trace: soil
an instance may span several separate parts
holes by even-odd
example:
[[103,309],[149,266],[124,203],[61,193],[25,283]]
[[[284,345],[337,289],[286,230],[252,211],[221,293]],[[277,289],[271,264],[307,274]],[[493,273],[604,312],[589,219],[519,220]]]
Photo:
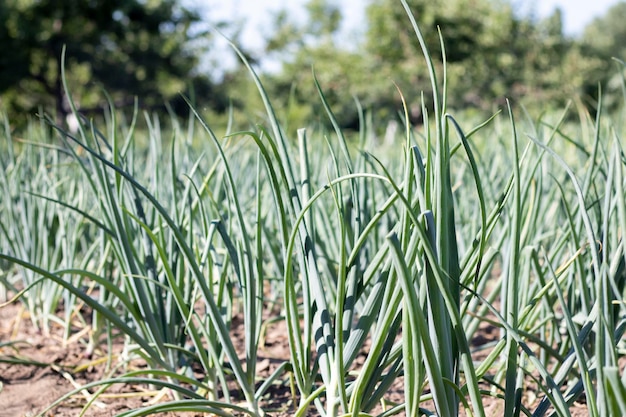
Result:
[[[103,378],[107,370],[106,353],[96,350],[93,355],[86,355],[86,331],[73,335],[68,342],[64,342],[61,326],[53,324],[49,335],[34,328],[26,310],[18,302],[0,307],[0,417],[22,417],[40,415],[48,417],[61,417],[78,416],[93,392],[84,391],[63,402],[51,410],[46,409],[62,396],[77,387]],[[86,416],[100,417],[111,416],[149,404],[167,400],[167,393],[152,391],[148,386],[111,386],[87,411]],[[286,329],[283,322],[277,322],[268,326],[263,345],[260,351],[257,373],[261,378],[268,376],[283,362],[289,358],[289,353]],[[292,396],[288,377],[271,386],[262,405],[269,415],[279,417],[293,415],[295,400]],[[494,328],[485,324],[472,343],[481,344],[496,340],[500,333]],[[490,416],[498,416],[503,414],[503,402],[497,398],[484,397],[485,413]],[[399,404],[403,401],[403,381],[399,377],[386,399]],[[569,409],[573,417],[588,416],[584,402],[577,402]],[[539,402],[536,393],[529,391],[523,396],[523,402],[528,406]],[[243,346],[240,326],[235,321],[232,336],[238,346]],[[160,416],[200,416],[192,413],[160,414]],[[113,357],[121,352],[121,342],[113,346]],[[83,322],[80,327],[89,330]],[[134,363],[134,366],[141,367],[142,363]],[[316,416],[313,411],[307,415]],[[486,352],[477,354],[485,356]]]

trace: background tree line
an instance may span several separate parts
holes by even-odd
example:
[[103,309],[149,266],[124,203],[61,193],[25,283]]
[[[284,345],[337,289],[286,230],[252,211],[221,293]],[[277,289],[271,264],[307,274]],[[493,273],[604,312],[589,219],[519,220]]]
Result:
[[[577,38],[564,35],[562,13],[558,9],[544,20],[522,14],[513,6],[521,3],[504,0],[454,0],[443,2],[424,0],[408,0],[410,7],[419,24],[433,58],[441,71],[442,67],[439,27],[445,44],[449,104],[450,108],[481,112],[491,112],[504,104],[506,98],[530,106],[537,102],[542,111],[563,106],[570,100],[579,100],[590,109],[596,105],[599,85],[605,90],[620,91],[621,67],[612,58],[626,59],[626,29],[622,23],[626,17],[626,3],[622,2],[607,11],[606,15],[591,22]],[[268,50],[277,53],[283,63],[283,70],[270,78],[274,96],[289,101],[291,107],[304,106],[299,111],[301,117],[308,119],[320,111],[309,103],[315,93],[310,67],[314,65],[316,75],[344,125],[357,124],[352,95],[358,98],[363,106],[381,117],[392,116],[401,106],[400,98],[392,83],[397,84],[408,100],[412,116],[418,120],[421,116],[421,91],[428,96],[429,84],[427,70],[420,48],[400,2],[396,0],[371,0],[366,10],[367,26],[364,37],[356,48],[347,49],[337,35],[339,9],[328,0],[310,0],[307,4],[309,25],[298,25],[281,16],[277,21],[276,35],[268,44]],[[293,93],[294,79],[297,87]]]
[[[241,65],[216,78],[210,78],[198,65],[214,44],[214,37],[201,24],[201,11],[188,9],[175,0],[74,0],[59,2],[51,0],[10,0],[0,3],[0,43],[4,48],[0,60],[0,105],[13,118],[29,115],[42,108],[62,119],[68,110],[60,78],[61,49],[66,45],[70,90],[85,112],[98,111],[103,106],[104,88],[118,107],[130,106],[138,96],[141,108],[185,114],[187,108],[179,93],[191,95],[199,106],[220,115],[232,105],[236,111],[251,113],[259,101],[245,69]],[[626,37],[626,3],[622,2],[588,25],[583,34],[575,38],[565,36],[559,9],[546,19],[520,14],[509,0],[452,0],[444,2],[408,0],[434,58],[441,57],[438,27],[444,37],[447,66],[449,101],[451,108],[491,113],[508,98],[525,104],[540,103],[542,108],[561,107],[573,98],[592,109],[597,98],[599,84],[609,91],[620,86],[621,72],[612,57],[625,59]],[[342,16],[336,3],[328,0],[309,0],[306,5],[307,22],[294,21],[286,10],[275,14],[271,34],[262,53],[247,55],[256,64],[268,59],[281,62],[280,71],[264,74],[265,86],[289,123],[306,125],[323,113],[314,96],[313,69],[341,123],[346,127],[357,126],[355,98],[378,119],[395,118],[401,102],[394,83],[408,100],[412,117],[418,121],[421,116],[420,92],[428,93],[429,83],[421,51],[399,0],[370,0],[367,6],[364,36],[353,45],[338,37]],[[237,42],[236,22],[211,22],[231,33]]]

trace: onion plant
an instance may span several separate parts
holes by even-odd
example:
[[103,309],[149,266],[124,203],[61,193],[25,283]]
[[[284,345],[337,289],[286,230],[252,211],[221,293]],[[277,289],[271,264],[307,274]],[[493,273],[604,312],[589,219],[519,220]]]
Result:
[[[34,264],[52,270],[74,266],[75,258],[94,249],[93,236],[94,231],[80,216],[76,216],[67,206],[72,206],[79,210],[84,202],[82,184],[71,179],[76,172],[66,162],[62,150],[50,146],[49,131],[44,125],[31,123],[28,129],[28,140],[13,137],[8,120],[5,119],[3,133],[6,146],[3,151],[6,156],[1,162],[0,185],[3,197],[2,214],[3,221],[0,225],[0,237],[4,253],[23,259],[28,259]],[[74,312],[74,295],[63,290],[51,281],[43,280],[27,268],[20,268],[18,273],[19,281],[4,280],[5,286],[16,292],[18,287],[24,291],[20,293],[34,326],[47,335],[53,322],[58,322],[64,329],[65,336],[69,336],[71,316]],[[64,278],[76,285],[80,286],[80,277],[74,275]],[[65,310],[65,317],[61,320],[57,315],[57,310],[62,302]],[[66,206],[58,206],[53,202],[63,196]],[[22,148],[21,152],[16,151],[15,146]]]
[[[483,121],[465,121],[448,110],[444,43],[441,47],[442,73],[433,62],[439,54],[429,50],[406,2],[402,0],[430,74],[432,99],[423,100],[424,125],[411,126],[406,104],[401,115],[404,130],[391,147],[380,146],[363,112],[356,142],[339,127],[321,84],[314,82],[330,128],[313,126],[290,132],[281,124],[259,76],[240,53],[260,94],[266,115],[266,124],[218,131],[202,113],[191,106],[186,128],[174,119],[170,130],[161,127],[159,119],[135,109],[129,124],[124,124],[111,104],[102,125],[82,117],[69,101],[80,123],[76,134],[55,127],[56,137],[13,149],[7,124],[8,151],[0,158],[1,222],[0,284],[18,293],[44,328],[62,299],[66,314],[80,301],[93,311],[90,353],[98,352],[101,332],[125,340],[125,361],[140,356],[148,366],[144,371],[126,367],[82,388],[94,393],[83,412],[113,384],[148,384],[171,394],[167,401],[120,414],[131,417],[169,411],[193,411],[224,415],[265,415],[264,396],[275,382],[293,381],[293,415],[351,416],[380,415],[485,415],[485,398],[497,402],[503,415],[569,416],[572,403],[584,395],[590,416],[626,415],[626,391],[621,360],[624,356],[626,257],[622,236],[626,226],[624,159],[619,126],[607,124],[600,105],[595,120],[581,112],[580,128],[570,129],[569,107],[553,121],[546,115],[535,121],[513,105]],[[257,372],[265,321],[285,321],[290,354],[264,382]],[[404,388],[404,400],[393,404],[386,394],[399,382]],[[485,326],[495,331],[495,339],[481,343],[475,338]],[[243,327],[243,346],[237,346],[232,337],[237,322]],[[524,394],[534,388],[539,399],[531,402]],[[50,405],[50,409],[71,396],[77,389]]]

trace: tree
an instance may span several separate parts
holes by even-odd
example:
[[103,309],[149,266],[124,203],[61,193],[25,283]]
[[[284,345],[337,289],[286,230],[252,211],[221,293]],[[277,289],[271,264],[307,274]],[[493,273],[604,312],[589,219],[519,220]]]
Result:
[[626,62],[626,28],[623,23],[626,18],[626,2],[620,2],[611,7],[604,15],[594,19],[584,30],[580,45],[580,54],[587,57],[585,71],[580,74],[584,77],[583,88],[587,96],[591,98],[591,104],[594,105],[597,99],[598,85],[602,85],[604,92],[604,101],[611,109],[624,102],[621,87],[624,68],[616,63],[613,58]]
[[[468,110],[485,115],[505,105],[505,99],[524,104],[542,103],[542,109],[561,107],[569,100],[582,96],[585,103],[592,106],[598,82],[606,74],[601,52],[622,56],[624,41],[604,33],[603,37],[593,35],[601,44],[596,47],[564,35],[562,13],[558,9],[544,19],[538,19],[532,12],[524,14],[514,7],[520,3],[507,0],[452,0],[445,2],[426,0],[406,0],[419,26],[442,84],[443,62],[440,33],[445,47],[448,108],[452,110]],[[284,12],[277,14],[273,36],[269,39],[264,57],[282,60],[282,71],[269,75],[266,85],[280,108],[287,109],[287,115],[300,125],[313,117],[325,118],[325,112],[315,99],[317,94],[312,77],[312,67],[337,118],[344,127],[356,127],[358,122],[353,96],[383,125],[385,119],[396,118],[403,105],[394,84],[398,86],[407,102],[413,122],[419,122],[422,116],[422,91],[429,107],[431,84],[421,48],[401,2],[397,0],[372,0],[368,2],[364,38],[349,40],[337,37],[341,16],[337,4],[327,0],[309,0],[306,6],[308,21],[294,21]],[[621,26],[614,31],[619,36],[626,33]],[[607,27],[601,20],[598,28]],[[611,13],[618,15],[623,12],[618,10]]]
[[214,89],[209,80],[194,73],[202,47],[198,41],[206,34],[201,31],[192,32],[194,23],[199,21],[198,14],[181,6],[174,0],[73,0],[67,1],[45,0],[6,0],[0,3],[0,43],[3,47],[3,53],[0,57],[0,91],[3,103],[7,110],[31,112],[38,107],[56,110],[57,118],[62,120],[69,110],[64,94],[60,72],[62,47],[66,46],[66,65],[71,93],[85,110],[98,105],[102,96],[99,88],[104,88],[112,97],[117,105],[131,104],[138,95],[142,108],[154,108],[175,97],[190,86],[205,92]]
[[[268,52],[281,52],[284,58],[282,72],[273,77],[271,86],[282,92],[273,96],[291,97],[291,109],[294,102],[303,105],[316,95],[310,73],[313,66],[330,103],[344,126],[354,127],[357,120],[353,97],[357,97],[378,119],[395,118],[402,104],[394,84],[398,86],[407,100],[413,121],[421,120],[421,91],[428,101],[430,97],[430,82],[422,51],[402,4],[396,0],[377,0],[369,2],[366,10],[367,24],[364,38],[357,42],[357,47],[348,49],[345,41],[337,42],[336,32],[341,18],[335,5],[325,0],[311,0],[307,5],[310,21],[300,24],[290,21],[285,13],[278,15],[275,36],[268,42]],[[545,20],[541,21],[519,14],[508,0],[452,0],[444,3],[427,0],[408,0],[408,4],[417,21],[440,77],[444,71],[439,30],[445,46],[449,108],[455,109],[474,109],[479,112],[492,112],[497,105],[504,105],[506,98],[517,100],[550,100],[561,105],[575,89],[562,89],[565,59],[573,43],[563,35],[561,13],[557,11]],[[309,104],[310,114],[324,114]],[[579,63],[576,54],[569,56],[569,63]]]
[[[455,0],[443,3],[424,0],[408,0],[408,4],[417,21],[433,60],[441,75],[443,62],[439,36],[440,30],[445,48],[449,105],[454,108],[472,108],[491,112],[495,103],[503,104],[505,98],[516,99],[538,90],[542,85],[544,69],[559,66],[566,46],[562,31],[560,13],[552,16],[545,29],[541,28],[542,23],[516,13],[511,3],[503,0]],[[384,66],[393,66],[396,70],[397,83],[411,94],[416,94],[415,88],[429,92],[428,77],[419,44],[408,22],[405,10],[399,2],[392,0],[379,0],[371,3],[367,10],[369,24],[366,47],[370,54]]]
[[624,25],[624,19],[626,19],[626,2],[620,2],[609,8],[605,15],[596,18],[584,29],[583,42],[590,47],[604,58],[610,59],[612,57],[616,57],[620,59],[626,59],[626,28]]
[[333,2],[328,0],[309,0],[305,5],[307,16],[306,22],[295,21],[283,10],[276,15],[274,23],[275,31],[268,40],[265,50],[266,56],[280,59],[283,69],[277,74],[269,75],[267,85],[278,107],[285,109],[286,125],[298,128],[314,120],[326,122],[327,118],[321,100],[317,99],[318,95],[313,78],[313,70],[323,89],[326,98],[343,126],[355,126],[358,121],[353,95],[359,96],[357,88],[362,85],[358,80],[370,72],[363,67],[365,63],[360,54],[340,47],[337,37],[342,18],[339,7]]

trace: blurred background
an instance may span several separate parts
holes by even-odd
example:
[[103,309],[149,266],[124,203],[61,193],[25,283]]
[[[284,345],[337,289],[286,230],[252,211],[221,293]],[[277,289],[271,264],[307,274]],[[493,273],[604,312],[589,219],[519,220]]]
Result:
[[[107,95],[118,110],[131,112],[136,99],[142,110],[186,116],[190,110],[180,94],[187,96],[202,112],[224,119],[230,110],[254,123],[261,102],[247,71],[223,37],[231,38],[258,73],[287,126],[298,127],[325,120],[312,77],[317,77],[343,128],[358,128],[357,102],[380,123],[396,118],[402,104],[395,83],[406,97],[413,122],[422,120],[421,92],[428,94],[430,85],[423,56],[403,7],[398,0],[302,0],[298,1],[236,0],[230,2],[207,0],[6,0],[0,3],[0,108],[16,127],[40,112],[50,113],[60,123],[66,123],[69,107],[60,73],[62,49],[66,48],[65,63],[70,94],[84,115],[99,115],[107,104]],[[439,69],[442,65],[438,27],[444,39],[450,109],[479,114],[495,112],[505,104],[505,99],[539,112],[560,109],[571,100],[588,109],[595,109],[601,88],[606,107],[614,111],[623,94],[622,59],[626,59],[626,2],[608,0],[595,2],[511,0],[450,0],[443,2],[408,0]]]

